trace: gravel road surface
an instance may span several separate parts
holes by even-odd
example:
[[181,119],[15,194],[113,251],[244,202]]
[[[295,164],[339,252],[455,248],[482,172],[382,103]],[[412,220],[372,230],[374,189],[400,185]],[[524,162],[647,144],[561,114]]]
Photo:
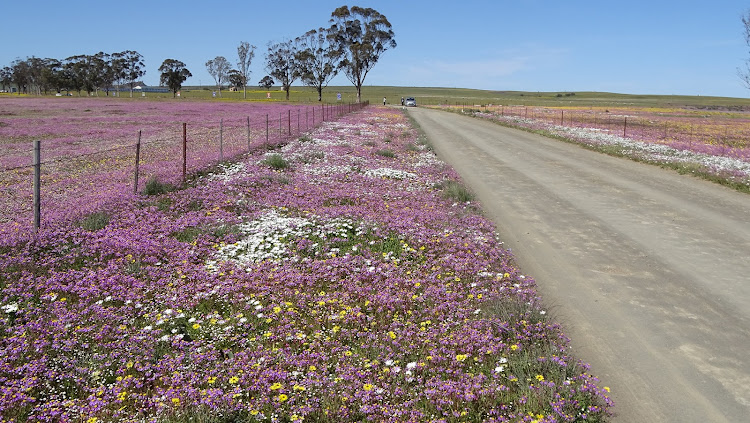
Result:
[[610,388],[615,405],[615,422],[750,422],[750,197],[711,183],[660,168],[585,150],[581,147],[453,113],[412,107],[408,113],[419,123],[441,158],[452,165],[477,195],[487,215],[496,223],[501,240],[512,250],[522,271],[536,279],[541,295],[572,340],[575,355],[592,365],[591,372]]

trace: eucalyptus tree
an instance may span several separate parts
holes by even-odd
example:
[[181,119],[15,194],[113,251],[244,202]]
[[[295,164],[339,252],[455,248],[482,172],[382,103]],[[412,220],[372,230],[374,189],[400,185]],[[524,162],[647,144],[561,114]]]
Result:
[[318,94],[318,101],[322,101],[322,91],[336,75],[338,72],[337,66],[341,58],[341,54],[334,44],[330,42],[329,30],[324,28],[310,30],[296,39],[298,46],[298,50],[296,55],[297,71],[300,78],[304,85],[315,88]]
[[216,83],[219,93],[220,98],[221,96],[221,89],[223,82],[225,82],[228,76],[230,70],[232,70],[231,65],[225,57],[221,56],[217,56],[217,57],[213,59],[206,62],[205,65],[209,74],[213,77]]
[[99,83],[99,76],[97,72],[97,61],[94,56],[88,55],[76,55],[65,59],[65,66],[71,87],[80,93],[84,89],[89,96],[95,90]]
[[146,74],[145,63],[141,54],[136,51],[127,50],[116,54],[118,62],[118,65],[122,65],[121,73],[122,79],[128,83],[130,90],[130,97],[133,97],[133,91],[136,82]]
[[11,76],[12,80],[16,85],[19,95],[22,93],[26,93],[27,88],[31,78],[30,75],[31,71],[27,60],[16,59],[15,61],[11,63]]
[[243,40],[237,48],[238,58],[238,63],[237,61],[239,75],[242,77],[243,98],[246,98],[246,90],[247,82],[251,73],[250,66],[254,57],[256,47]]
[[125,57],[124,52],[119,52],[111,54],[110,64],[113,77],[113,81],[116,87],[116,95],[119,96],[120,94],[120,88],[123,84],[123,82],[126,78],[126,61]]
[[[738,74],[744,85],[750,90],[750,58],[745,63],[745,69],[738,68]],[[741,19],[743,24],[743,32],[746,44],[750,47],[750,10],[743,15]]]
[[244,83],[245,85],[245,80],[240,71],[235,69],[233,69],[229,71],[228,76],[228,81],[230,86],[233,87],[242,87]]
[[62,76],[62,64],[59,60],[51,58],[43,59],[43,64],[40,75],[40,87],[46,94],[50,89],[54,89],[58,94],[64,88],[65,82]]
[[192,77],[191,73],[183,62],[175,59],[166,59],[159,68],[160,76],[160,84],[169,87],[173,92],[173,98],[176,97],[176,93],[181,89],[182,85],[188,77]]
[[298,48],[296,42],[291,40],[269,44],[266,56],[266,69],[271,77],[280,83],[286,94],[286,100],[289,100],[289,96],[291,84],[299,77],[298,65],[296,59]]
[[107,96],[109,96],[109,92],[113,87],[114,83],[117,78],[113,64],[113,55],[99,51],[94,57],[94,65],[97,76],[98,86],[104,89]]
[[336,47],[342,58],[338,66],[357,89],[357,102],[361,102],[361,88],[368,73],[375,65],[385,51],[396,47],[395,35],[390,23],[384,15],[371,8],[341,6],[332,12],[330,22],[330,40]]
[[260,80],[258,85],[263,88],[267,90],[271,88],[275,83],[274,79],[271,76],[267,75]]
[[10,66],[6,66],[0,69],[0,85],[3,91],[10,91],[13,80],[13,71]]

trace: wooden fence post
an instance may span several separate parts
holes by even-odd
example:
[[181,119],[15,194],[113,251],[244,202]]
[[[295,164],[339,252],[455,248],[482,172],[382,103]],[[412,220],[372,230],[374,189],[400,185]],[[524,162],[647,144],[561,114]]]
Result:
[[626,115],[624,122],[623,135],[624,139],[626,137],[627,121],[627,116]]
[[139,162],[140,158],[141,138],[141,130],[139,130],[138,135],[138,140],[136,146],[135,168],[134,181],[134,194],[137,194],[139,177]]
[[250,128],[250,118],[251,117],[247,116],[247,138],[248,152],[250,152],[251,147]]
[[265,149],[269,148],[268,147],[269,141],[269,116],[267,113],[266,118],[266,136]]
[[220,161],[223,161],[223,117],[220,121]]
[[40,184],[41,178],[40,174],[41,172],[41,157],[40,140],[36,140],[33,142],[34,150],[34,190],[33,194],[34,222],[34,228],[37,232],[41,223]]

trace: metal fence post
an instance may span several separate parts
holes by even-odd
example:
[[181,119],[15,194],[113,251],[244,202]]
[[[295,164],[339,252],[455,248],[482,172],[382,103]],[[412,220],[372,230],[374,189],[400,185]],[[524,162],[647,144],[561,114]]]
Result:
[[186,162],[187,156],[186,152],[187,148],[186,131],[186,124],[184,121],[183,126],[183,153],[182,174],[182,179],[184,183],[186,180]]
[[220,161],[223,161],[223,117],[220,121]]
[[34,228],[37,232],[41,224],[40,185],[41,161],[40,140],[36,140],[33,142],[34,150],[34,191],[33,195],[34,221]]
[[248,152],[250,152],[251,147],[250,128],[250,118],[251,117],[247,116],[247,138]]
[[135,168],[134,181],[134,194],[137,194],[139,177],[139,161],[140,157],[141,139],[141,130],[139,130],[138,135],[138,140],[136,146]]

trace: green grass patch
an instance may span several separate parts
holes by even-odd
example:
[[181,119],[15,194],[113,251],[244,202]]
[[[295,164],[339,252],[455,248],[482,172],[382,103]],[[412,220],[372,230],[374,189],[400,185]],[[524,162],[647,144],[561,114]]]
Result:
[[376,155],[388,158],[394,158],[397,156],[396,155],[392,150],[388,149],[380,149],[382,150],[377,150],[375,153]]
[[200,228],[196,227],[187,227],[180,231],[171,234],[175,239],[181,242],[188,243],[192,242],[203,232]]
[[110,216],[105,212],[96,212],[87,216],[78,222],[80,227],[88,231],[96,231],[102,229],[107,226],[110,220]]
[[459,182],[452,180],[447,180],[436,185],[436,188],[442,191],[442,196],[447,199],[457,202],[467,202],[474,201],[475,197],[474,193],[462,184]]
[[173,191],[177,188],[173,185],[168,183],[164,183],[159,180],[157,176],[153,176],[149,178],[144,188],[143,193],[144,195],[151,196],[164,194]]
[[288,161],[283,158],[280,154],[269,154],[263,161],[264,164],[270,167],[275,170],[282,170],[286,169],[290,166]]

